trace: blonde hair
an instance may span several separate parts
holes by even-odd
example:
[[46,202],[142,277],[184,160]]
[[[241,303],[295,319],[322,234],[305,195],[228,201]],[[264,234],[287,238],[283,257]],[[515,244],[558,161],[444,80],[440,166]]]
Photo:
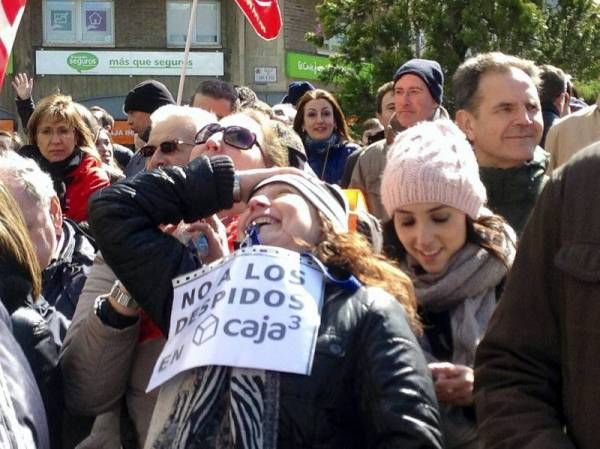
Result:
[[245,108],[235,114],[245,115],[259,124],[264,137],[263,141],[258,143],[260,147],[266,167],[284,167],[289,166],[289,152],[287,148],[279,137],[277,131],[275,123],[264,113],[256,109],[250,108]]
[[[37,131],[42,121],[47,118],[56,122],[63,121],[75,130],[76,145],[84,152],[95,158],[96,160],[101,161],[100,157],[95,147],[95,129],[91,128],[93,123],[88,124],[80,111],[83,106],[76,104],[69,95],[58,94],[54,94],[42,99],[37,105],[27,124],[29,138],[32,144],[37,145]],[[87,111],[94,122],[95,120],[89,111]]]
[[9,266],[15,271],[25,276],[31,282],[33,298],[37,298],[41,292],[41,269],[23,217],[20,208],[6,186],[0,180],[0,264],[3,266]]

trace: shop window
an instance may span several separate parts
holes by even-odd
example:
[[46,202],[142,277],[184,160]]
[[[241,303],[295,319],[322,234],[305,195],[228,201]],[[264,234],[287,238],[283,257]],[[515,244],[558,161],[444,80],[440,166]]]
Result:
[[[221,5],[219,0],[199,0],[197,6],[195,24],[193,29],[192,46],[219,46],[221,42],[220,37],[220,9]],[[167,0],[167,45],[170,47],[184,47],[186,42],[190,14],[192,2],[187,0]]]
[[75,0],[45,0],[43,3],[44,45],[87,46],[114,46],[114,0],[97,1]]

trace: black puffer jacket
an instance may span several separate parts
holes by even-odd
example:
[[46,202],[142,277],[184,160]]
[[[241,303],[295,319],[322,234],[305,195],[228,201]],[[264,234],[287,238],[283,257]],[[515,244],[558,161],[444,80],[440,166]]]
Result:
[[[311,376],[281,375],[280,395],[279,448],[286,448],[438,448],[442,447],[435,397],[424,359],[405,319],[402,307],[383,292],[364,288],[353,294],[330,288],[327,293]],[[196,268],[195,260],[183,244],[158,230],[158,224],[191,221],[232,205],[232,163],[224,158],[204,159],[194,161],[184,168],[172,168],[143,174],[99,192],[90,203],[90,223],[100,249],[120,280],[167,335],[172,297],[172,278]]]

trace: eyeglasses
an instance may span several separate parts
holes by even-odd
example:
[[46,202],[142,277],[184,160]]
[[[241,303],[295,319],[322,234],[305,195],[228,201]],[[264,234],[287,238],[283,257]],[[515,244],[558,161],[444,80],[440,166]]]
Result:
[[154,145],[147,145],[139,149],[139,153],[145,158],[152,157],[158,148],[164,154],[169,154],[174,152],[178,149],[179,145],[196,145],[193,143],[189,143],[179,140],[173,140],[169,141],[166,141],[159,144],[158,147]]
[[258,146],[256,135],[248,129],[238,126],[231,126],[223,127],[216,123],[215,123],[204,126],[195,136],[195,144],[201,144],[206,143],[211,136],[219,132],[223,132],[223,141],[227,144],[241,150],[247,150],[253,147],[254,143]]

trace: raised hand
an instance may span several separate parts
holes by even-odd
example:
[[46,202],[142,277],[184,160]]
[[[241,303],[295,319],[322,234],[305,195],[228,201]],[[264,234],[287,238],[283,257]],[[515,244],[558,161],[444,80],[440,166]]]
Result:
[[28,76],[27,73],[18,73],[15,77],[11,83],[14,89],[16,94],[19,99],[24,100],[31,98],[34,83],[33,78]]

